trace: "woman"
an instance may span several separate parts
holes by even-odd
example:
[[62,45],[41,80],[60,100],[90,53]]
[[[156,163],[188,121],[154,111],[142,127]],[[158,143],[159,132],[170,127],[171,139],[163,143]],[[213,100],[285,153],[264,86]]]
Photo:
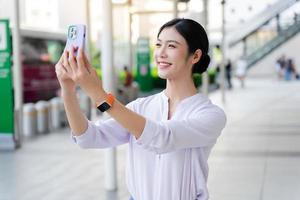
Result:
[[236,69],[235,73],[236,77],[240,80],[241,86],[241,88],[244,88],[245,86],[245,80],[247,69],[247,63],[244,56],[240,57],[237,61],[236,65]]
[[[90,65],[81,48],[77,57],[75,59],[73,52],[65,52],[56,66],[57,76],[62,88],[62,95],[73,138],[76,143],[83,148],[103,148],[112,147],[129,142],[129,147],[127,167],[127,185],[130,193],[135,200],[183,200],[208,199],[207,183],[208,169],[207,161],[211,150],[226,123],[226,118],[224,113],[221,109],[214,105],[204,96],[198,92],[193,82],[192,73],[202,73],[207,69],[210,59],[208,55],[208,38],[202,26],[193,20],[185,19],[175,19],[162,26],[158,33],[155,54],[155,60],[157,64],[159,76],[167,80],[166,89],[160,93],[144,98],[140,98],[124,106],[110,94],[104,91],[95,71]],[[80,86],[96,104],[100,110],[108,113],[113,118],[95,123],[88,121],[81,112],[76,98],[75,89],[76,84]]]

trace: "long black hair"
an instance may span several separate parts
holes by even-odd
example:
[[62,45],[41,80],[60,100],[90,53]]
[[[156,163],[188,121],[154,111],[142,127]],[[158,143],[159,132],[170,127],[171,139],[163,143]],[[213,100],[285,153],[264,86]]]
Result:
[[193,68],[192,73],[200,73],[200,74],[206,71],[210,62],[210,57],[208,54],[209,43],[208,38],[206,32],[202,26],[194,20],[181,18],[176,18],[164,24],[159,30],[157,37],[158,38],[163,29],[170,27],[175,27],[175,28],[180,35],[186,40],[188,47],[189,55],[193,55],[198,48],[202,51],[202,55],[200,59],[197,63],[194,64]]

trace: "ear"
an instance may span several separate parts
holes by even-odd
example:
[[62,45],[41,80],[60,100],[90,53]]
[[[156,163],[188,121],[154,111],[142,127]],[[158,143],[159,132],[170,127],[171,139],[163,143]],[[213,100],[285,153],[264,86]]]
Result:
[[193,64],[197,63],[200,59],[202,55],[202,51],[199,49],[197,49],[193,55],[192,58],[192,64]]

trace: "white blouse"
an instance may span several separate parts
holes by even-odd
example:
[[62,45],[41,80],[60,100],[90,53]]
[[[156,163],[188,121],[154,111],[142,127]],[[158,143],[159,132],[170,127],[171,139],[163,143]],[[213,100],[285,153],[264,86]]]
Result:
[[225,125],[226,121],[226,117],[222,109],[211,103],[211,101],[199,93],[184,99],[178,105],[171,119],[168,120],[168,97],[163,92],[144,98],[140,98],[128,104],[127,107],[146,118],[146,124],[141,136],[138,140],[112,118],[106,121],[88,122],[88,127],[85,133],[79,136],[72,136],[75,142],[82,148],[101,148],[112,147],[129,142],[129,148],[126,172],[128,189],[134,200],[208,200],[207,182],[208,172],[208,157],[212,148]]

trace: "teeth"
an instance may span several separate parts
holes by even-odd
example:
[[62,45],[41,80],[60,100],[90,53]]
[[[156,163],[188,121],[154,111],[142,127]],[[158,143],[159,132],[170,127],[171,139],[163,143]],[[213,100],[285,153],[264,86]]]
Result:
[[167,66],[171,64],[170,63],[160,62],[159,65],[163,66]]

